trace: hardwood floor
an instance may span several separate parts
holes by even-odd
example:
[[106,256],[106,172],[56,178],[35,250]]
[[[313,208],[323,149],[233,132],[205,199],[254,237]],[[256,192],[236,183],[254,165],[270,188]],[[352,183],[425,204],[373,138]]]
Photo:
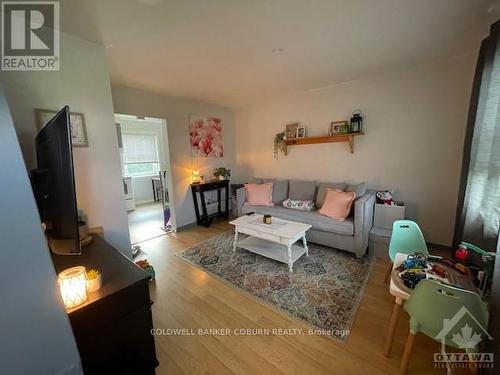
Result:
[[129,232],[130,232],[131,243],[134,244],[160,236],[164,235],[167,233],[162,229],[164,224],[162,203],[158,202],[152,202],[145,204],[136,206],[135,210],[128,213]]
[[[391,357],[386,359],[382,354],[393,302],[384,279],[388,265],[386,261],[376,260],[347,344],[341,344],[323,336],[277,336],[171,335],[168,329],[193,329],[196,333],[199,328],[239,329],[244,328],[310,328],[285,316],[174,256],[176,252],[208,239],[233,228],[227,222],[217,221],[209,228],[195,226],[141,243],[142,248],[156,269],[156,281],[151,284],[151,295],[154,301],[153,316],[156,329],[164,330],[165,335],[155,335],[157,354],[160,364],[156,374],[367,374],[399,374],[399,365],[408,331],[408,321],[406,313],[402,312],[397,331]],[[438,343],[422,335],[417,335],[408,374],[445,374],[446,369],[433,369],[433,353],[439,350]]]

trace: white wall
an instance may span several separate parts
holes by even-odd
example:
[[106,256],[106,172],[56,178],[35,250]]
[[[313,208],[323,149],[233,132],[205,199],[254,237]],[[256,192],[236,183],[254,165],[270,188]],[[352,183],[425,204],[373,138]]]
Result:
[[1,372],[9,375],[24,374],[82,374],[80,359],[69,321],[58,288],[54,268],[41,227],[35,203],[21,153],[3,91],[0,86],[0,137],[1,141],[0,154],[0,195],[1,199],[0,220],[0,233],[2,253],[2,259],[0,263],[0,294],[2,301],[0,327],[2,343],[0,353]]
[[126,254],[130,254],[130,244],[116,132],[113,114],[113,108],[106,57],[104,47],[61,33],[61,70],[57,72],[1,72],[0,77],[4,83],[7,97],[28,168],[32,170],[36,165],[34,150],[34,140],[36,132],[34,108],[58,110],[67,104],[73,112],[82,112],[85,117],[89,148],[73,148],[78,206],[87,213],[90,226],[104,226],[105,236],[108,241]]
[[[366,181],[370,188],[381,189],[392,188],[396,190],[396,199],[407,202],[407,216],[421,224],[427,241],[449,245],[452,239],[466,118],[476,58],[476,52],[464,56],[423,66],[415,67],[281,98],[256,108],[238,111],[236,115],[236,141],[238,173],[248,176],[277,177],[332,181]],[[309,136],[326,135],[330,122],[348,119],[354,109],[363,109],[365,136],[356,138],[354,155],[349,154],[347,144],[338,143],[290,147],[288,156],[280,155],[278,160],[273,159],[273,139],[275,134],[282,131],[286,122],[300,120],[305,124]]]
[[170,198],[174,206],[176,223],[177,227],[189,224],[195,221],[193,202],[189,186],[191,182],[191,170],[193,163],[191,156],[188,126],[188,118],[189,114],[207,115],[220,117],[223,121],[224,158],[196,158],[194,164],[204,175],[211,176],[215,168],[221,166],[231,169],[235,166],[234,115],[231,109],[191,100],[154,94],[146,91],[112,85],[113,100],[116,113],[166,119],[169,147],[169,152],[172,174],[173,193]]

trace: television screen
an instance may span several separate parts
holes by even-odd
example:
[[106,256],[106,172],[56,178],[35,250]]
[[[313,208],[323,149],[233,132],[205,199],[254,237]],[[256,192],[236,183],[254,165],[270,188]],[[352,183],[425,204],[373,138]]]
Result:
[[38,169],[34,173],[35,194],[39,208],[42,221],[45,223],[49,246],[54,253],[68,255],[81,253],[80,246],[77,204],[74,177],[74,172],[69,115],[69,107],[65,106],[41,129],[36,138],[36,152]]

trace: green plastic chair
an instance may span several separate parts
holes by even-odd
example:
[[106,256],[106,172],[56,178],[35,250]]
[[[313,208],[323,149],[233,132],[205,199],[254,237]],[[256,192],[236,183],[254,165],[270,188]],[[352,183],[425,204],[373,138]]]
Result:
[[393,223],[393,228],[389,248],[389,256],[393,264],[397,252],[398,253],[413,254],[417,252],[423,253],[425,255],[429,255],[426,243],[422,233],[419,227],[415,222],[408,220],[398,220]]
[[397,253],[412,254],[418,252],[428,256],[429,254],[426,243],[422,233],[419,227],[415,222],[408,220],[398,220],[393,223],[393,228],[389,246],[389,256],[391,263],[387,271],[385,278],[386,285],[390,280],[392,269],[392,263],[393,265]]
[[461,349],[464,345],[467,353],[477,352],[477,346],[469,347],[477,341],[467,341],[467,337],[460,344],[460,338],[455,334],[463,334],[462,328],[467,324],[475,333],[480,334],[482,340],[486,337],[491,338],[486,330],[488,325],[488,311],[486,303],[476,293],[446,285],[432,280],[422,280],[417,285],[404,307],[410,317],[410,330],[401,364],[401,372],[406,373],[411,355],[414,337],[418,333],[422,333],[436,340],[441,342],[443,350],[445,345]]

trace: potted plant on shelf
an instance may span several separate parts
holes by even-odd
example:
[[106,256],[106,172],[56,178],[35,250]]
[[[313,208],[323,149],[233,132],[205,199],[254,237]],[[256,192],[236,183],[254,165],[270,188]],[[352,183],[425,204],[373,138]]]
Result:
[[284,144],[285,132],[280,132],[275,135],[274,142],[274,158],[277,159],[278,159],[279,150],[280,151],[284,152]]
[[222,180],[229,179],[231,175],[231,170],[227,169],[223,167],[218,167],[214,172],[214,177],[219,178],[217,179]]

